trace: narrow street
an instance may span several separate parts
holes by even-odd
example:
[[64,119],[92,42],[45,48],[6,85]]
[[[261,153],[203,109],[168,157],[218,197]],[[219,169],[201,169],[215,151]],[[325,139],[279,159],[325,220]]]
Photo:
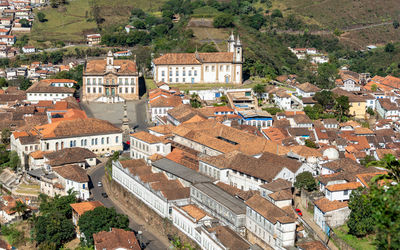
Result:
[[[92,194],[94,199],[99,201],[103,203],[107,207],[114,207],[118,213],[125,214],[129,217],[130,224],[129,225],[131,229],[137,233],[138,231],[142,231],[142,235],[137,238],[145,247],[144,249],[154,250],[165,249],[169,249],[165,239],[159,239],[153,234],[145,230],[145,226],[139,223],[140,219],[136,218],[132,214],[120,207],[118,203],[112,201],[112,197],[104,198],[101,194],[105,192],[104,187],[98,187],[98,182],[102,181],[105,173],[104,167],[105,163],[100,163],[93,171],[87,172],[93,185],[89,187]],[[112,193],[107,195],[112,196]]]

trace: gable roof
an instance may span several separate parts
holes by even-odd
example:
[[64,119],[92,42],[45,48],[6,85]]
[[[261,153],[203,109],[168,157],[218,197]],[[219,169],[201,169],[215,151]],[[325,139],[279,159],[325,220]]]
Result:
[[211,233],[215,233],[215,237],[227,248],[225,249],[236,250],[245,250],[250,248],[250,245],[244,240],[240,237],[231,229],[227,226],[216,226],[218,227],[208,228],[207,227],[207,231]]
[[278,221],[283,224],[290,223],[295,223],[295,219],[289,216],[286,212],[258,194],[256,194],[244,203],[248,206],[261,215],[273,224],[276,224]]
[[26,90],[26,93],[61,93],[72,94],[75,92],[75,88],[63,87],[57,87],[49,85],[53,82],[45,81],[41,81],[36,83],[35,83],[30,87]]
[[83,215],[85,212],[90,211],[91,211],[97,207],[104,206],[100,201],[86,201],[88,202],[83,202],[70,204],[70,205],[74,211],[78,213],[79,216]]
[[135,236],[135,233],[131,231],[127,231],[122,229],[112,228],[110,232],[103,231],[93,234],[93,237],[95,248],[100,250],[104,249],[109,250],[119,249],[123,249],[140,250],[141,248],[139,245],[138,241]]
[[305,82],[305,83],[298,85],[297,88],[303,91],[308,93],[313,92],[319,92],[321,89],[318,87],[308,82]]
[[316,206],[324,213],[348,207],[348,203],[335,200],[336,201],[330,201],[326,198],[324,197],[314,202],[315,206]]
[[86,159],[92,158],[96,158],[96,154],[95,154],[91,151],[89,149],[77,147],[72,147],[74,148],[65,148],[54,152],[44,153],[44,157],[48,159],[49,160],[47,163],[52,166],[57,166],[75,163],[78,163],[85,162]]
[[[114,62],[113,66],[115,66],[119,67],[118,71],[114,74],[121,75],[127,75],[138,74],[136,64],[134,61],[128,60],[119,60],[116,59],[112,61]],[[107,63],[106,59],[99,59],[101,60],[95,59],[97,60],[89,60],[86,65],[84,72],[84,74],[104,74],[106,73],[106,69]]]
[[143,141],[147,143],[153,144],[155,143],[159,143],[163,142],[163,138],[161,137],[159,137],[144,131],[140,131],[129,135],[132,137],[139,140]]
[[44,139],[57,138],[70,137],[77,136],[81,137],[87,135],[106,134],[117,133],[121,133],[121,129],[118,128],[109,122],[103,120],[92,118],[86,118],[88,119],[83,119],[65,120],[58,122],[53,123],[35,127],[35,130],[39,133],[40,137]]
[[168,53],[161,56],[153,60],[154,65],[198,65],[202,63],[224,63],[233,62],[234,52],[212,52],[210,53]]
[[52,168],[53,170],[54,171],[64,178],[70,180],[80,183],[84,183],[89,181],[88,175],[87,174],[85,170],[81,167],[77,165],[63,165],[65,166],[54,167]]

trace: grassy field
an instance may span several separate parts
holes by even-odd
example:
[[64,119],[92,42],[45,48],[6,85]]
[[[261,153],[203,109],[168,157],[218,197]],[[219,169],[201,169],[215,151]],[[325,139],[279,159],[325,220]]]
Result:
[[[41,10],[46,16],[47,22],[41,23],[35,20],[31,34],[31,39],[39,41],[51,41],[78,42],[85,41],[84,34],[91,31],[95,31],[97,27],[95,22],[93,21],[88,22],[87,19],[90,18],[91,8],[88,0],[71,0],[67,5],[54,9],[50,7]],[[40,10],[35,10],[36,14]]]
[[155,15],[160,15],[160,8],[166,0],[149,0],[145,1],[139,0],[112,0],[114,1],[106,0],[93,0],[95,5],[99,6],[99,10],[100,15],[105,21],[100,25],[103,27],[119,25],[124,25],[128,22],[130,15],[131,10],[134,8],[140,8],[147,12],[151,12]]
[[382,0],[378,1],[372,0],[360,0],[356,1],[342,0],[331,1],[323,0],[305,0],[301,1],[295,0],[281,0],[273,2],[274,6],[283,10],[287,13],[293,13],[313,19],[323,27],[332,29],[337,28],[342,28],[391,21],[399,16],[400,12],[400,1],[396,0]]
[[157,87],[153,79],[145,79],[146,89],[149,90],[157,88]]
[[352,235],[348,234],[348,229],[347,225],[345,225],[335,229],[334,231],[337,236],[343,240],[352,247],[358,250],[373,250],[377,248],[373,245],[372,244],[373,239],[374,241],[374,236],[369,236],[362,238],[358,238]]

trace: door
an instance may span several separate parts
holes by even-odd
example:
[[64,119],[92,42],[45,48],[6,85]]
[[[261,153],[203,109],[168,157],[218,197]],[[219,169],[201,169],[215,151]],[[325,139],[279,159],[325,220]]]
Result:
[[106,88],[106,96],[109,96],[110,92],[109,94],[109,88]]
[[194,84],[195,79],[193,78],[191,78],[191,83]]
[[115,88],[111,88],[111,95],[114,96],[115,94]]
[[229,83],[229,76],[225,76],[225,83]]

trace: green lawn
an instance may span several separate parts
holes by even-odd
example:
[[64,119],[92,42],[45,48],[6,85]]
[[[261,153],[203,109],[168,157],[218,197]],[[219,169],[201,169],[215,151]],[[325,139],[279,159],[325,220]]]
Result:
[[[50,7],[47,7],[40,11],[44,13],[46,18],[48,21],[42,23],[36,20],[34,23],[31,34],[31,39],[39,41],[55,41],[74,42],[85,41],[84,32],[96,31],[97,27],[96,23],[93,21],[88,22],[87,20],[90,19],[91,8],[88,0],[72,0],[66,5],[55,9]],[[35,10],[35,14],[39,12],[39,10]]]
[[372,244],[372,243],[374,239],[373,235],[362,238],[358,238],[352,235],[348,234],[348,228],[346,224],[338,228],[334,229],[335,234],[340,238],[343,240],[352,247],[358,250],[373,250],[377,248]]
[[146,89],[149,90],[157,88],[157,87],[153,79],[145,79]]

